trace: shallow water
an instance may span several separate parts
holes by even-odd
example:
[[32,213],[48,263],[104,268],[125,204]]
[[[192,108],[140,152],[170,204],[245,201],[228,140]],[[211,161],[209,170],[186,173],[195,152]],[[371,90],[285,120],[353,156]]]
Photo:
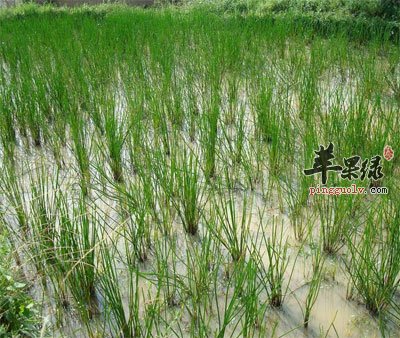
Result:
[[[328,257],[325,263],[322,282],[318,298],[312,310],[308,329],[303,329],[303,312],[311,269],[310,248],[307,240],[303,245],[295,239],[289,216],[289,206],[279,196],[277,187],[268,187],[268,181],[271,176],[268,160],[271,145],[266,145],[264,162],[260,164],[259,180],[254,183],[254,190],[249,191],[243,169],[234,174],[235,215],[239,221],[243,213],[243,199],[246,194],[249,203],[246,215],[249,219],[249,241],[257,247],[265,266],[267,262],[265,243],[254,239],[261,231],[270,238],[274,219],[288,244],[289,264],[285,274],[285,286],[287,292],[282,308],[277,310],[268,307],[262,321],[266,326],[265,331],[255,331],[255,336],[292,337],[380,337],[378,324],[361,303],[346,299],[348,279],[342,259],[344,254],[341,250],[335,259]],[[170,294],[163,288],[162,294],[157,294],[158,271],[155,245],[175,246],[174,256],[165,259],[168,271],[179,278],[181,289],[188,288],[191,281],[189,277],[188,256],[195,248],[199,248],[206,232],[206,224],[201,220],[199,227],[199,236],[192,238],[186,235],[177,215],[172,210],[170,238],[166,238],[156,226],[152,231],[152,247],[148,252],[148,261],[137,265],[142,276],[138,281],[140,312],[142,317],[148,306],[161,300],[164,321],[159,325],[164,328],[163,336],[174,336],[174,330],[182,329],[188,337],[193,320],[189,312],[192,300],[174,292]],[[132,268],[126,253],[133,250],[127,243],[122,230],[136,222],[122,217],[115,185],[111,184],[98,172],[98,168],[104,169],[107,177],[112,176],[106,160],[101,152],[92,149],[90,156],[92,165],[92,191],[88,199],[90,205],[99,215],[98,223],[91,225],[98,227],[98,235],[115,253],[114,261],[118,277],[117,287],[123,296],[125,313],[130,313],[129,289],[136,280],[128,272]],[[316,86],[320,92],[318,96],[320,111],[318,117],[325,117],[334,108],[346,111],[357,101],[358,89],[361,80],[345,71],[341,74],[333,68],[319,76]],[[273,103],[280,107],[281,101],[285,101],[284,114],[276,114],[280,120],[286,118],[298,129],[311,127],[299,119],[302,107],[301,95],[289,68],[275,63],[275,55],[266,56],[266,68],[259,71],[265,78],[273,67],[277,67],[274,78]],[[56,169],[56,164],[50,151],[51,146],[47,145],[41,149],[33,149],[30,154],[19,149],[16,157],[21,160],[17,166],[24,197],[26,210],[30,210],[31,198],[31,184],[37,183],[37,173],[32,169],[43,166],[47,182],[53,182]],[[221,245],[221,263],[217,272],[216,299],[212,299],[207,310],[207,318],[211,334],[221,328],[217,313],[223,309],[224,302],[232,297],[233,287],[228,285],[227,278],[232,272],[232,264],[227,249]],[[66,192],[71,202],[79,196],[79,172],[72,151],[72,146],[69,141],[62,150],[63,164],[60,170],[60,183],[56,188]],[[220,121],[228,124],[223,135],[218,136],[220,150],[218,166],[233,163],[230,150],[237,134],[237,125],[233,124],[228,103],[228,86],[223,88]],[[255,141],[255,116],[250,103],[250,89],[240,82],[236,110],[244,109],[244,149],[251,157]],[[54,327],[53,336],[87,337],[87,332],[74,310],[68,310],[64,315],[65,324],[60,328]],[[179,135],[172,139],[172,146],[179,148],[187,145],[197,156],[202,157],[202,140],[196,138],[192,143],[188,134],[189,128],[185,125]],[[127,94],[122,85],[114,91],[114,111],[122,118],[128,108]],[[87,149],[105,148],[104,143],[92,123],[87,122]],[[130,168],[128,153],[125,148],[123,157],[126,183],[138,183],[139,175]],[[26,275],[34,282],[33,294],[39,301],[42,297],[43,291],[33,269],[26,269]],[[49,322],[54,323],[56,308],[50,291],[46,298],[45,315],[49,317]],[[91,324],[101,330],[107,306],[98,291],[99,302],[102,314]],[[151,150],[158,151],[159,144],[153,144],[155,131],[149,128],[142,137]],[[320,224],[318,219],[308,219],[312,224],[313,238],[318,238]],[[238,335],[239,330],[234,330],[238,318],[233,318],[227,329],[226,335]],[[159,212],[172,207],[160,198],[154,207]],[[209,216],[213,211],[213,203],[219,203],[209,199],[205,205],[204,215]],[[51,201],[56,192],[49,185],[46,198]],[[267,296],[265,291],[259,295],[259,303],[264,306]],[[184,69],[176,70],[178,80],[184,79]],[[197,108],[200,112],[207,108],[199,98]],[[295,150],[301,143],[300,134],[295,137]],[[249,158],[249,164],[256,168],[258,159]],[[188,105],[188,93],[183,93],[183,102]],[[168,297],[173,298],[169,307],[163,300]],[[10,213],[6,218],[10,224],[15,220]],[[118,84],[122,82],[121,75],[116,75]],[[200,176],[201,185],[206,185],[204,177]],[[155,185],[153,190],[157,192],[162,189]],[[280,96],[286,89],[287,97]],[[322,121],[316,121],[315,129]],[[156,89],[159,84],[151,83]],[[394,336],[399,332],[395,327]],[[174,128],[168,124],[169,131]],[[103,273],[99,265],[99,274]],[[372,112],[372,105],[367,108]],[[306,52],[305,59],[310,57]]]

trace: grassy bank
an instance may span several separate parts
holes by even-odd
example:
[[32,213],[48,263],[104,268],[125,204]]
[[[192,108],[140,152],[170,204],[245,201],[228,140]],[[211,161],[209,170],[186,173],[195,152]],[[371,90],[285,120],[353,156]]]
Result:
[[188,0],[186,3],[192,6],[206,7],[221,12],[225,12],[241,14],[248,14],[265,15],[285,13],[290,13],[300,15],[331,18],[346,18],[350,19],[363,18],[374,19],[378,18],[390,21],[399,21],[400,17],[400,5],[397,0],[368,0],[364,1],[354,0],[265,0],[267,1],[251,0]]

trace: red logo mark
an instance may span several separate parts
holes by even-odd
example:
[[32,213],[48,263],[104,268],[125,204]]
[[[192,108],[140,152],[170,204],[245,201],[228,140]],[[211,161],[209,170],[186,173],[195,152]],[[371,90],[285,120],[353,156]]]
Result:
[[394,152],[392,148],[390,147],[392,146],[387,145],[384,147],[383,156],[387,161],[393,160],[392,159],[394,156]]

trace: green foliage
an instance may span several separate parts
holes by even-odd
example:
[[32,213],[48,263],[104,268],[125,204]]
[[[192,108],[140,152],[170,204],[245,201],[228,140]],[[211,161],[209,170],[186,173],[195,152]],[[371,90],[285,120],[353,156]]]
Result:
[[39,337],[40,325],[38,307],[34,300],[29,296],[28,291],[27,284],[19,280],[15,275],[7,259],[10,255],[7,249],[7,245],[4,238],[0,237],[0,241],[3,246],[0,256],[0,331],[0,336],[5,338],[18,336],[25,337]]
[[339,18],[353,17],[368,18],[382,18],[386,20],[400,20],[400,2],[397,0],[268,0],[264,1],[258,0],[219,0],[215,1],[193,0],[189,0],[190,6],[200,6],[214,10],[221,11],[226,13],[267,15],[272,14],[286,14],[290,13],[300,15],[310,15],[314,16],[316,20],[325,16],[329,16]]

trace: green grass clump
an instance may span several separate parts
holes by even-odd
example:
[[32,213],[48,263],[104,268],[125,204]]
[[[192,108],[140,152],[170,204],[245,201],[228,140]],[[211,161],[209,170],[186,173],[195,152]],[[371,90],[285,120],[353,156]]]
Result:
[[390,205],[381,204],[381,210],[377,210],[377,213],[371,213],[367,216],[365,227],[359,237],[355,236],[349,237],[349,247],[350,259],[347,264],[351,278],[352,285],[364,302],[367,308],[372,314],[381,316],[386,312],[393,312],[398,310],[397,306],[392,306],[395,302],[395,295],[400,282],[399,276],[400,270],[399,258],[400,254],[400,240],[399,215],[397,206],[389,204]]

